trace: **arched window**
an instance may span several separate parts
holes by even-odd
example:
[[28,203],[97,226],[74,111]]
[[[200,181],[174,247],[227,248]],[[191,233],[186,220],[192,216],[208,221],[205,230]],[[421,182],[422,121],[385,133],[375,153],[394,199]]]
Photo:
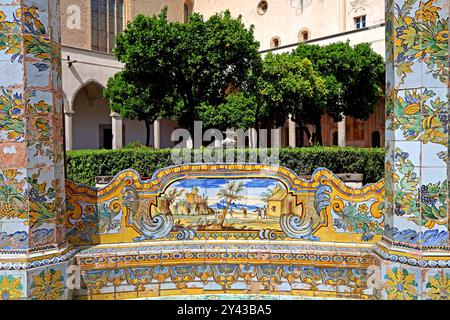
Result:
[[306,31],[305,30],[302,34],[302,40],[305,42],[309,40],[309,33]]
[[373,148],[377,148],[381,147],[381,135],[379,131],[374,131],[372,134],[372,146]]
[[191,13],[192,15],[193,8],[192,3],[190,1],[186,1],[184,4],[184,23],[188,23],[190,18]]
[[257,7],[257,12],[259,15],[263,15],[267,12],[268,8],[268,4],[267,1],[260,1]]
[[279,37],[273,37],[271,40],[270,47],[273,48],[277,48],[281,45],[281,41]]
[[123,13],[123,0],[91,0],[91,5],[92,41],[92,50],[107,52],[112,52],[115,45],[116,36],[123,31],[124,20]]
[[300,32],[299,37],[299,42],[307,42],[310,38],[309,32],[306,30],[304,30]]

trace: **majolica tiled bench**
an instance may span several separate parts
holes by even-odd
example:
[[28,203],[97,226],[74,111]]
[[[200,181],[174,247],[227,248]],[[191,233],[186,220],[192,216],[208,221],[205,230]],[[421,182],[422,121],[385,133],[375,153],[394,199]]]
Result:
[[368,297],[373,293],[366,287],[367,269],[377,262],[372,246],[381,239],[384,225],[384,186],[382,182],[357,189],[348,188],[337,176],[325,169],[318,169],[309,181],[300,178],[286,168],[261,165],[194,165],[172,166],[156,172],[152,178],[144,181],[132,170],[121,172],[105,187],[97,190],[67,182],[66,191],[68,204],[66,226],[68,240],[80,250],[75,259],[82,271],[84,288],[77,291],[78,298],[131,298],[183,294],[219,294],[227,291],[239,293],[269,293],[276,290],[278,294],[336,296],[337,293],[354,298]]

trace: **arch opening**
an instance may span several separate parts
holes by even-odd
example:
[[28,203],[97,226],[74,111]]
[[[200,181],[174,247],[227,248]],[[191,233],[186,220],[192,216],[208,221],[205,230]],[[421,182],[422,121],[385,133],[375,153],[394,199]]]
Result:
[[73,99],[73,130],[72,137],[73,149],[112,149],[112,121],[109,113],[111,113],[108,100],[103,97],[103,93],[104,87],[95,81],[91,81],[82,86],[75,95]]

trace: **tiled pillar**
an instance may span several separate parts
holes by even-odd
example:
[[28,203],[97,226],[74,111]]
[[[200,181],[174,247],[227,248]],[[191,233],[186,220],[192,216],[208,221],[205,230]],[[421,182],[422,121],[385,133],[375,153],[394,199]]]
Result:
[[2,0],[0,4],[0,102],[0,278],[3,298],[17,299],[22,298],[51,299],[64,298],[67,293],[65,286],[65,263],[61,264],[63,252],[69,249],[65,245],[64,207],[65,203],[64,179],[62,87],[61,80],[60,25],[59,1],[51,0]]
[[382,258],[381,263],[382,284],[381,299],[442,299],[450,297],[450,262],[447,250],[449,246],[448,223],[448,115],[449,111],[448,94],[449,74],[448,47],[449,0],[422,1],[386,0],[387,64],[386,147],[386,203],[385,238],[376,248]]

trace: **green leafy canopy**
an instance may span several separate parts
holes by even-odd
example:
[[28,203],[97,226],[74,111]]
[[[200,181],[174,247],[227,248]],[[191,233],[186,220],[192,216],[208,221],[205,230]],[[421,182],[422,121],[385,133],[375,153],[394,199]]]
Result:
[[[257,120],[249,114],[244,121],[240,118],[225,115],[225,109],[232,109],[243,115],[244,109],[255,104],[247,103],[241,105],[233,102],[233,98],[227,99],[230,92],[238,91],[247,96],[255,95],[256,85],[262,65],[261,57],[258,52],[259,44],[255,41],[252,28],[246,29],[240,18],[232,18],[228,11],[211,17],[206,20],[199,14],[193,14],[188,23],[170,22],[167,18],[167,8],[158,16],[138,16],[117,39],[117,44],[114,52],[119,61],[126,64],[121,75],[110,81],[106,94],[112,101],[119,113],[126,117],[134,117],[142,120],[147,113],[156,117],[167,116],[177,121],[180,126],[191,129],[195,120],[203,120],[211,125],[210,115],[221,108],[223,126],[230,127],[250,126]],[[139,104],[147,104],[140,108]],[[235,110],[241,106],[242,110]]]

